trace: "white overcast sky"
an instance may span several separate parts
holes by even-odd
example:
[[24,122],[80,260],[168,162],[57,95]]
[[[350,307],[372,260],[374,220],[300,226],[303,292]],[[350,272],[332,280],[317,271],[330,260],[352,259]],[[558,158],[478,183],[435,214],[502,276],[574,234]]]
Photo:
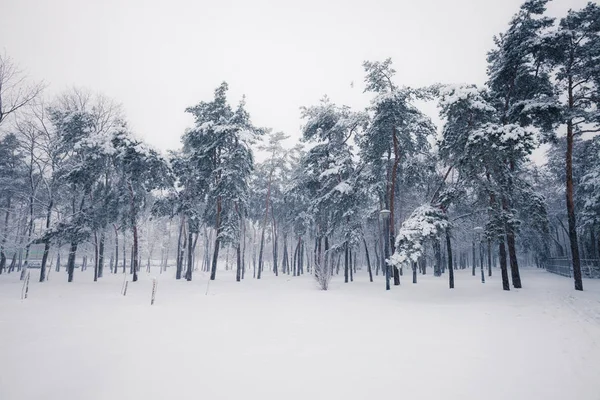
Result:
[[[435,83],[486,82],[486,53],[493,46],[493,35],[505,30],[510,19],[523,1],[519,0],[309,0],[298,1],[238,0],[206,1],[193,0],[0,0],[0,47],[35,79],[49,83],[48,95],[58,93],[74,85],[101,92],[123,104],[129,122],[136,133],[159,149],[179,148],[180,135],[193,121],[184,111],[186,107],[211,98],[214,90],[223,80],[229,82],[231,101],[236,104],[244,93],[254,124],[279,130],[298,138],[301,124],[299,106],[315,104],[325,93],[335,102],[361,108],[368,104],[368,96],[364,95],[362,61],[392,58],[397,72],[396,83],[413,86]],[[586,4],[587,0],[554,0],[549,7],[550,15],[561,16],[570,8],[577,9]],[[435,113],[434,107],[427,107],[426,113]]]

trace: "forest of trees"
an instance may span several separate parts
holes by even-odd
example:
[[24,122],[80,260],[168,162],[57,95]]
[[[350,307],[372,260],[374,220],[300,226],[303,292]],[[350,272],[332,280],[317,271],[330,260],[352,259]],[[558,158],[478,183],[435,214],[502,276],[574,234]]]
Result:
[[[30,266],[39,266],[39,282],[65,272],[67,281],[77,281],[77,269],[93,268],[95,281],[110,273],[128,273],[136,281],[140,270],[155,268],[161,273],[174,270],[176,279],[193,280],[194,271],[204,271],[214,280],[219,271],[235,269],[235,280],[260,279],[265,272],[276,275],[312,274],[324,290],[335,274],[352,283],[356,272],[368,274],[370,281],[385,276],[386,288],[403,283],[405,272],[415,284],[420,273],[448,277],[450,289],[454,287],[454,269],[470,268],[483,281],[498,267],[504,290],[526,286],[519,274],[520,265],[543,267],[548,258],[568,258],[572,264],[575,288],[583,291],[582,264],[583,259],[600,259],[600,135],[600,52],[600,6],[591,3],[556,20],[545,15],[548,0],[527,0],[510,21],[507,30],[497,36],[487,58],[486,85],[441,83],[425,87],[405,87],[395,72],[391,59],[364,62],[364,89],[372,97],[368,109],[355,110],[327,99],[299,110],[303,123],[301,143],[289,147],[288,134],[253,125],[243,99],[238,105],[229,103],[227,82],[219,85],[212,96],[184,110],[194,118],[194,125],[182,133],[181,149],[164,154],[148,146],[130,130],[120,105],[106,96],[75,88],[48,100],[43,83],[32,83],[8,55],[0,55],[0,274],[17,272],[24,279]],[[424,101],[437,104],[442,125],[437,127],[419,107]],[[549,147],[542,167],[531,160],[531,152],[542,144]]]

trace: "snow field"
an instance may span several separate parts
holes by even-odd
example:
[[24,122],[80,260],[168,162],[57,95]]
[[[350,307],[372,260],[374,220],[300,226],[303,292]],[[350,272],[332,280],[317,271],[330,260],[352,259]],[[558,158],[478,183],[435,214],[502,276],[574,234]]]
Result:
[[[584,281],[586,292],[575,292],[569,279],[533,269],[522,269],[524,289],[503,292],[497,275],[483,284],[467,270],[457,271],[455,290],[447,290],[447,277],[420,276],[415,286],[406,273],[400,286],[386,293],[381,275],[371,284],[365,271],[359,271],[354,283],[344,284],[341,277],[334,277],[329,292],[319,291],[311,277],[266,276],[259,281],[250,278],[236,284],[233,275],[221,270],[205,296],[207,276],[197,272],[192,282],[174,280],[171,274],[149,275],[142,271],[139,282],[129,284],[127,296],[120,295],[124,275],[107,275],[98,282],[92,282],[93,270],[76,271],[75,282],[68,285],[65,274],[52,272],[49,282],[39,284],[33,269],[28,299],[20,301],[21,284],[16,273],[0,276],[0,400],[209,399],[378,399],[389,398],[430,399],[600,399],[600,281]],[[150,305],[153,275],[159,278],[155,305]]]

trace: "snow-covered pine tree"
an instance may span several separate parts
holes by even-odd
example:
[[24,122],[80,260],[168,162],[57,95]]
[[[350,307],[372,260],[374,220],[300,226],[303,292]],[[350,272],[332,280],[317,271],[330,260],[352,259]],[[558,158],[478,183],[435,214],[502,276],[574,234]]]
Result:
[[[413,104],[414,100],[426,96],[426,93],[406,88],[400,88],[392,80],[395,73],[390,58],[382,62],[364,61],[366,91],[373,92],[375,96],[369,109],[370,117],[370,122],[359,140],[361,151],[361,158],[367,163],[370,170],[367,174],[379,181],[380,195],[380,209],[390,210],[389,225],[389,230],[391,254],[394,254],[395,240],[395,226],[398,221],[396,211],[396,195],[399,190],[398,179],[400,163],[416,155],[420,152],[429,148],[427,137],[435,134],[435,128],[430,119]],[[394,284],[399,285],[400,281],[398,268],[394,267]]]
[[189,158],[193,174],[200,184],[206,188],[206,201],[208,205],[204,215],[204,221],[215,229],[216,233],[210,279],[215,280],[219,250],[222,244],[234,243],[239,246],[241,220],[245,214],[248,190],[248,180],[254,164],[253,156],[250,146],[263,131],[252,125],[243,99],[235,110],[228,104],[227,97],[228,84],[224,82],[216,89],[213,101],[200,103],[185,110],[195,117],[195,125],[185,133],[183,138],[184,152]]
[[[547,118],[555,112],[553,91],[550,81],[550,73],[543,49],[543,36],[554,20],[543,15],[549,0],[526,0],[510,21],[508,30],[495,38],[495,47],[488,55],[488,83],[490,101],[498,111],[500,124],[524,127],[534,124],[539,127],[549,129],[551,125]],[[505,189],[497,194],[502,210],[507,215],[505,231],[510,263],[512,282],[515,288],[522,288],[516,252],[516,242],[517,226],[510,221],[518,222],[514,215],[512,194],[516,190],[514,180],[522,160],[511,158],[509,153],[504,161],[508,170],[504,175],[502,184]]]
[[565,157],[566,173],[566,201],[574,283],[576,290],[583,290],[575,205],[575,192],[573,174],[573,152],[575,139],[586,133],[600,132],[600,75],[599,71],[600,57],[600,6],[591,2],[579,11],[569,11],[566,17],[562,18],[556,31],[551,34],[545,48],[556,68],[556,90],[561,100],[559,124],[566,125],[566,153]]

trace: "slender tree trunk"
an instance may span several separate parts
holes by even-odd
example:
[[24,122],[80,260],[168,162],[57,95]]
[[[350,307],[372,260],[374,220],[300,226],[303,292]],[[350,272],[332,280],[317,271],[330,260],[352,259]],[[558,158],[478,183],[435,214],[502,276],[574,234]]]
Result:
[[417,282],[417,264],[416,262],[412,262],[413,281],[413,284],[416,284]]
[[514,288],[522,288],[522,286],[518,264],[516,252],[516,246],[515,239],[514,230],[512,226],[508,226],[506,235],[509,259],[510,263],[512,283]]
[[[356,260],[354,256],[353,258],[352,250],[350,249],[349,249],[349,268],[350,282],[353,282],[353,266]],[[348,246],[348,241],[346,244],[347,248]]]
[[137,217],[135,207],[135,197],[133,189],[131,182],[128,182],[128,185],[130,197],[130,204],[131,220],[133,235],[133,276],[132,281],[135,282],[138,280],[138,274],[137,274],[139,266],[138,262],[138,255],[139,249],[138,240]]
[[6,265],[6,260],[5,247],[9,233],[8,224],[10,219],[11,199],[10,195],[7,200],[6,210],[5,214],[4,223],[4,230],[2,240],[0,244],[0,273],[1,275]]
[[113,223],[113,227],[115,232],[115,261],[114,270],[113,270],[115,274],[118,272],[119,252],[118,233],[118,228]]
[[257,279],[261,279],[261,274],[263,265],[263,261],[264,241],[265,234],[264,229],[263,229],[261,233],[260,246],[258,259],[257,278]]
[[55,271],[58,272],[60,271],[61,258],[60,249],[60,245],[58,245],[57,248],[57,254],[56,267]]
[[476,276],[476,245],[474,240],[472,243],[472,276]]
[[[583,286],[581,268],[578,244],[574,198],[573,168],[572,164],[574,139],[573,124],[572,118],[567,121],[567,139],[566,162],[566,196],[570,245],[571,251],[574,282],[575,290],[583,291]],[[569,77],[569,108],[573,107],[572,79],[573,78]]]
[[344,275],[345,283],[349,283],[349,253],[348,244],[346,241],[344,244]]
[[103,277],[104,260],[105,242],[105,232],[103,229],[100,235],[99,249],[98,260],[98,277],[101,278]]
[[127,253],[126,248],[126,242],[125,229],[123,229],[123,270],[123,274],[126,274],[126,257]]
[[373,276],[372,271],[369,254],[367,243],[365,238],[363,236],[363,242],[365,249],[365,254],[368,270],[368,271],[370,282],[373,282]]
[[[41,264],[39,281],[43,283],[46,279],[46,266],[48,258],[50,247],[50,239],[45,237],[44,242],[44,250]],[[53,199],[50,200],[47,210],[46,219],[46,225],[45,223],[46,232],[50,228],[52,208],[53,208]]]
[[[216,277],[216,273],[220,243],[220,230],[222,206],[221,205],[221,199],[222,198],[218,197],[217,202],[216,228],[215,232],[216,232],[215,246],[214,251],[211,269],[210,279],[214,281]],[[260,275],[260,268],[259,273]]]
[[491,241],[492,240],[488,239],[487,244],[487,260],[488,272],[488,276],[491,277],[492,275],[492,252]]
[[505,240],[504,237],[501,237],[499,243],[499,247],[498,247],[500,263],[502,279],[503,290],[510,290],[510,286],[508,274],[508,270],[506,256]]
[[450,230],[446,228],[445,236],[446,240],[447,252],[448,265],[449,279],[449,288],[452,289],[454,288],[454,272],[453,267],[452,252],[451,245]]
[[31,243],[31,239],[33,231],[34,223],[34,206],[33,187],[32,192],[29,198],[29,222],[27,230],[27,240],[26,247],[25,262],[21,274],[20,280],[25,280],[26,274],[28,268],[29,258]]
[[187,281],[191,281],[192,280],[193,258],[193,233],[191,228],[190,220],[188,220],[188,228],[187,251],[187,268],[186,272],[185,277]]
[[94,231],[94,282],[96,282],[98,278],[98,269],[99,265],[98,260],[99,256],[98,245],[98,240],[97,233],[98,232]]
[[70,245],[67,268],[68,276],[68,282],[72,282],[74,273],[76,255],[78,244],[74,241],[72,241]]
[[236,265],[236,281],[239,282],[241,281],[241,268],[242,270],[240,243],[238,243],[236,247],[236,257],[237,262]]
[[177,250],[176,271],[176,280],[181,279],[182,271],[182,251],[181,253],[182,245],[182,240],[184,225],[184,218],[185,217],[181,216],[180,226],[178,238]]
[[[388,227],[390,234],[390,256],[395,253],[395,203],[395,188],[397,177],[397,171],[400,159],[398,139],[397,138],[395,125],[393,128],[393,139],[394,161],[391,178],[390,205],[390,214],[389,227]],[[400,273],[398,267],[393,266],[393,273],[394,285],[400,285]]]

